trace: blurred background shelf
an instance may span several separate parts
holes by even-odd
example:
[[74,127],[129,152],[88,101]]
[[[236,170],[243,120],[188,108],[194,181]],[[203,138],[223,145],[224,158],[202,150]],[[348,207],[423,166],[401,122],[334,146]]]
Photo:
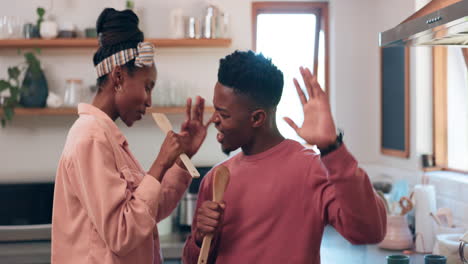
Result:
[[[57,39],[52,39],[48,40],[44,39],[4,39],[0,40],[0,48],[76,48],[97,48],[98,44],[97,39],[91,38],[61,38]],[[147,39],[146,41],[153,43],[157,47],[168,47],[166,48],[175,47],[227,47],[231,45],[232,39]]]
[[[23,108],[17,107],[19,108],[15,108],[15,115],[20,116],[56,116],[77,115],[77,108]],[[147,114],[156,112],[170,114],[178,114],[185,113],[185,107],[179,107],[152,107],[147,110]],[[205,113],[214,113],[214,108],[212,107],[205,107]],[[3,115],[3,111],[4,110],[0,109],[0,115]]]

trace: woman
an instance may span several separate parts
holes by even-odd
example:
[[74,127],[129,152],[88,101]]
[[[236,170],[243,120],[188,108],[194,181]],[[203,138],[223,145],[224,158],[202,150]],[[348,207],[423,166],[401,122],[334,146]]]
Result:
[[183,152],[191,157],[196,153],[206,136],[207,125],[203,124],[204,99],[198,98],[191,118],[191,99],[187,100],[187,119],[184,123],[180,135],[169,131],[162,145],[159,153],[149,171],[145,172],[131,153],[125,138],[114,122],[119,118],[129,127],[143,116],[147,107],[151,106],[151,93],[156,81],[157,72],[153,59],[153,45],[142,42],[144,38],[143,34],[138,28],[138,18],[132,11],[128,10],[120,12],[109,8],[103,11],[97,21],[97,30],[99,34],[99,47],[94,56],[94,63],[97,73],[99,90],[91,105],[83,104],[78,105],[79,118],[70,129],[58,168],[55,185],[52,227],[52,263],[146,263],[161,263],[158,236],[156,223],[169,215],[176,206],[191,181],[191,177],[177,157]]

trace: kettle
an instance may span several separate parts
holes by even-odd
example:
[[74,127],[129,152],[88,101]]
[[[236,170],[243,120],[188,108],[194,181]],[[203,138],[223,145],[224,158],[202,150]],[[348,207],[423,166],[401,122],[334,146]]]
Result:
[[186,229],[186,228],[190,229],[191,224],[192,224],[195,213],[197,200],[197,194],[195,193],[190,193],[188,190],[184,195],[179,204],[176,220],[178,225],[181,229]]
[[183,196],[179,203],[177,210],[176,209],[175,225],[179,227],[181,231],[190,231],[193,220],[195,216],[197,203],[198,193],[199,188],[202,180],[204,176],[212,167],[196,167],[200,174],[200,178],[196,178],[192,179],[192,182],[188,189]]
[[468,232],[463,235],[463,237],[459,240],[461,241],[459,247],[459,253],[461,261],[465,264],[468,264],[468,260],[465,258],[464,249],[465,246],[468,245]]

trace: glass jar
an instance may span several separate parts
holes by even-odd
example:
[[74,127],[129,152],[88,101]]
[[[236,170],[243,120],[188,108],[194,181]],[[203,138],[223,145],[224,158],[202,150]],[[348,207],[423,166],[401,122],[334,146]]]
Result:
[[66,82],[64,98],[64,105],[70,107],[76,107],[81,100],[82,86],[82,80],[78,79],[67,79]]
[[22,36],[22,23],[21,18],[20,18],[16,16],[0,16],[0,39],[14,39],[21,38]]

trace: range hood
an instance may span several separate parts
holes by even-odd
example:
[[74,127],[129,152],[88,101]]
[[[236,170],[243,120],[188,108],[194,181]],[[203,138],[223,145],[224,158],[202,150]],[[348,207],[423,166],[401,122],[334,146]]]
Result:
[[380,47],[399,46],[412,46],[435,45],[445,45],[468,46],[468,0],[433,0],[414,14],[400,24],[393,28],[384,32],[380,33],[379,40]]

